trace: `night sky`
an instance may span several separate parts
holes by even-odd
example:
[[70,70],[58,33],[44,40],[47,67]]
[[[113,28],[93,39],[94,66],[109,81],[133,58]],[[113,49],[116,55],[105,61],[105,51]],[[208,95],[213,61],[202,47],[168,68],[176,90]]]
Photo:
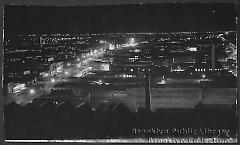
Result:
[[131,5],[99,6],[58,6],[5,6],[4,26],[6,34],[27,33],[84,33],[115,32],[164,32],[187,31],[204,31],[227,30],[235,30],[235,20],[236,14],[233,4],[149,4],[147,5]]

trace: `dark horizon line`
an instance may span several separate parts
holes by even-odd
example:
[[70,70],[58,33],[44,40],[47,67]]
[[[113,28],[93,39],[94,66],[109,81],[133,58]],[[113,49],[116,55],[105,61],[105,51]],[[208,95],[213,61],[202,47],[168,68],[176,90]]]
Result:
[[144,34],[149,33],[156,34],[173,33],[183,33],[183,32],[187,33],[194,32],[198,33],[215,32],[237,32],[237,30],[235,29],[230,29],[226,30],[199,30],[185,31],[187,30],[179,31],[164,31],[154,32],[148,31],[150,32],[145,31],[144,33],[144,31],[140,32],[132,32],[134,31],[128,32],[47,32],[49,33],[43,32],[16,32],[8,33],[4,33],[4,36],[9,35],[36,35],[53,34],[104,34],[102,33],[109,34],[115,34],[120,33],[118,34],[131,33],[139,34],[142,33]]

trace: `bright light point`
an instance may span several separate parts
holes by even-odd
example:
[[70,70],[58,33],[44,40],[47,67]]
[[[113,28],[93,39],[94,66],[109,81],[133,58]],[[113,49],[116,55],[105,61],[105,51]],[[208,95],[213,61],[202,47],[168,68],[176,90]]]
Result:
[[114,50],[115,48],[113,44],[110,44],[109,46],[109,50]]
[[187,48],[187,50],[192,51],[197,51],[197,47],[191,47]]
[[135,41],[134,37],[133,39],[132,37],[130,40],[130,43],[134,43]]
[[55,79],[51,79],[51,82],[54,83],[55,81]]
[[65,74],[66,75],[70,74],[66,71]]
[[99,43],[102,44],[106,43],[106,41],[100,40]]
[[70,63],[67,63],[68,66],[70,66]]
[[140,52],[140,50],[138,49],[136,49],[132,52]]
[[157,84],[166,84],[166,81],[164,80],[159,81],[161,82],[157,82]]
[[29,92],[31,93],[29,94],[34,94],[35,92],[34,88],[33,90],[32,88]]
[[48,77],[50,75],[47,73],[43,76]]
[[205,76],[207,75],[203,74],[202,77],[204,79],[207,77]]
[[77,60],[78,61],[80,61],[79,57]]

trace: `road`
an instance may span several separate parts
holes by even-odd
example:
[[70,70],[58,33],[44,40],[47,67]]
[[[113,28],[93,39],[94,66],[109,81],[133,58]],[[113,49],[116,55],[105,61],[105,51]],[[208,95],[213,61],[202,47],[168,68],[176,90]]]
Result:
[[[32,102],[34,98],[36,98],[41,97],[50,93],[52,88],[57,84],[62,82],[67,81],[67,78],[72,77],[84,77],[93,69],[94,65],[91,65],[94,61],[101,58],[106,54],[106,51],[108,48],[106,44],[105,47],[102,47],[90,50],[90,52],[82,54],[81,57],[76,58],[76,60],[68,64],[69,66],[68,68],[64,68],[64,70],[60,73],[54,76],[49,74],[46,76],[45,81],[38,82],[28,84],[26,85],[27,87],[19,92],[15,94],[8,94],[10,95],[6,97],[9,99],[9,97],[11,101],[8,102],[14,101],[20,105],[23,106],[27,104]],[[116,50],[124,48],[131,46],[136,46],[136,44],[124,44],[118,48],[114,49]]]

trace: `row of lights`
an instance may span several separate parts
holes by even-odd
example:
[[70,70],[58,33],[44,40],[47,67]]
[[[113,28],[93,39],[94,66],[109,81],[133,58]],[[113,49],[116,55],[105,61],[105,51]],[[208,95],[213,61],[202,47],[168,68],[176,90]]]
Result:
[[202,69],[196,69],[194,70],[199,72],[200,71],[213,71],[214,70],[221,71],[223,69],[214,69],[210,68],[208,69],[202,68],[204,69],[200,68]]
[[[98,55],[102,53],[103,53],[103,49],[100,49],[100,51],[95,50],[90,52],[90,53],[85,54],[87,55],[83,55],[83,57],[88,57],[90,55],[94,55],[98,54]],[[35,92],[34,88],[33,90],[32,88],[29,92],[30,94],[34,94]],[[51,79],[50,80],[51,83],[55,83],[57,81],[53,78]],[[44,77],[48,77],[50,74],[49,73],[45,73],[44,76]],[[65,71],[64,74],[67,75],[70,73],[67,71]],[[67,62],[67,66],[70,66],[72,64],[68,63]],[[77,58],[77,61],[80,61],[80,58]],[[88,60],[85,60],[85,62],[88,62]],[[90,67],[87,69],[91,69],[91,67]],[[80,67],[80,65],[77,66]],[[91,60],[90,58],[89,60]]]

